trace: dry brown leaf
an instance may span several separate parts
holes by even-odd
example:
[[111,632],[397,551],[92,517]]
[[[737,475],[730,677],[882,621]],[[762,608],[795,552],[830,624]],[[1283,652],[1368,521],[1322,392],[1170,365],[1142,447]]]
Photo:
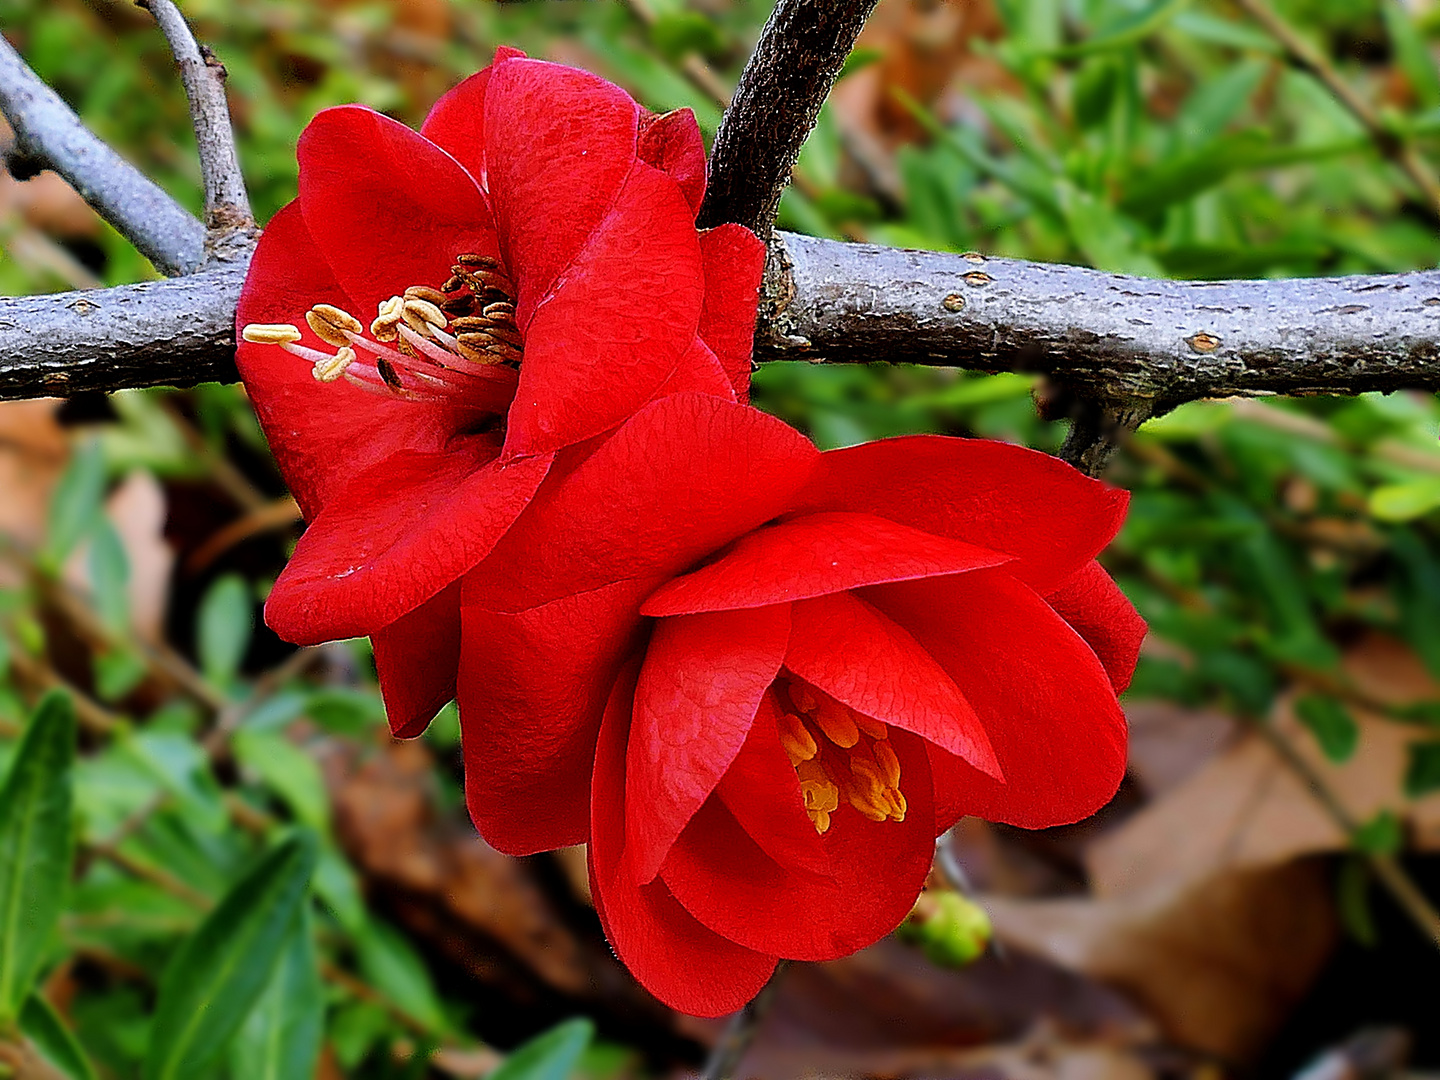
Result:
[[995,896],[983,900],[1000,940],[1127,991],[1161,1024],[1167,1037],[1182,1046],[1242,1061],[1259,1052],[1312,982],[1334,946],[1338,930],[1325,866],[1308,860],[1262,870],[1218,874],[1201,880],[1172,881],[1171,887],[1106,899],[1014,900]]

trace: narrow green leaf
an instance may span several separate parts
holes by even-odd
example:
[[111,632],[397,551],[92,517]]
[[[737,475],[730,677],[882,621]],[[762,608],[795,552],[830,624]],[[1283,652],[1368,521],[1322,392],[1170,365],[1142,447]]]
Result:
[[328,831],[330,806],[324,779],[315,760],[280,734],[243,728],[234,735],[233,744],[236,759],[249,771],[255,774],[288,806],[299,822],[321,832]]
[[299,832],[278,845],[248,872],[178,950],[161,982],[143,1075],[146,1080],[177,1080],[195,1075],[224,1051],[264,990],[307,895],[307,886],[318,855],[314,835]]
[[1347,761],[1352,757],[1358,742],[1359,732],[1357,724],[1346,707],[1335,699],[1317,695],[1306,695],[1298,700],[1295,705],[1296,715],[1315,737],[1322,751],[1329,760],[1338,764]]
[[355,938],[360,971],[368,981],[432,1032],[443,1032],[450,1026],[428,970],[422,959],[404,937],[392,928],[372,918]]
[[1371,877],[1369,869],[1362,859],[1352,856],[1342,862],[1336,884],[1337,909],[1345,929],[1356,941],[1371,948],[1379,942],[1369,897]]
[[324,1032],[325,1000],[308,914],[303,908],[293,923],[269,982],[244,1023],[231,1048],[230,1067],[232,1076],[246,1080],[312,1080]]
[[14,1020],[31,989],[59,914],[71,870],[73,853],[71,770],[75,756],[76,730],[72,704],[66,695],[56,692],[47,695],[35,709],[0,792],[0,1024]]
[[490,1074],[487,1080],[567,1080],[593,1037],[594,1026],[588,1019],[578,1018],[563,1023],[525,1044],[510,1055],[500,1067]]
[[50,506],[46,539],[41,558],[51,570],[58,568],[78,542],[90,531],[100,516],[105,487],[105,465],[99,443],[92,440],[77,449],[55,489]]
[[1383,0],[1381,12],[1394,52],[1396,64],[1407,79],[1420,107],[1429,109],[1440,105],[1440,74],[1428,43],[1415,23],[1414,18],[1398,0]]
[[245,582],[239,575],[229,574],[220,578],[209,588],[201,602],[197,618],[197,650],[205,677],[222,685],[232,682],[250,642],[254,624],[254,603]]
[[26,1001],[19,1017],[19,1029],[34,1050],[57,1073],[66,1080],[96,1080],[96,1075],[82,1048],[64,1022],[43,997],[31,995]]
[[1360,851],[1382,855],[1394,855],[1400,851],[1404,843],[1404,832],[1400,821],[1393,811],[1387,809],[1379,812],[1369,820],[1358,826],[1352,835],[1352,843]]
[[90,578],[96,609],[107,629],[114,635],[123,635],[130,622],[128,587],[130,572],[128,557],[116,529],[109,519],[101,516],[94,527],[88,559]]
[[1431,741],[1412,742],[1408,748],[1409,758],[1404,781],[1404,788],[1407,795],[1413,798],[1418,798],[1440,789],[1440,741]]

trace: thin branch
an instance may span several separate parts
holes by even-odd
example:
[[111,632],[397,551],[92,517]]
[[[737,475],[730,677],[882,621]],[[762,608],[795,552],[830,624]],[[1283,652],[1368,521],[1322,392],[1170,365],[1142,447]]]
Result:
[[1385,124],[1378,111],[1344,79],[1329,58],[1293,27],[1264,0],[1238,0],[1239,5],[1258,22],[1280,43],[1293,63],[1311,72],[1362,125],[1379,150],[1398,165],[1420,190],[1433,215],[1440,218],[1440,183],[1433,169],[1404,137]]
[[136,0],[137,4],[153,13],[176,59],[187,97],[196,138],[205,195],[205,220],[209,258],[226,257],[237,247],[248,248],[258,234],[238,159],[225,91],[226,70],[207,48],[199,46],[173,0]]
[[734,1080],[740,1062],[752,1044],[759,1025],[773,1003],[779,981],[790,962],[782,959],[767,983],[753,999],[729,1018],[710,1054],[701,1073],[701,1080]]
[[15,131],[16,148],[27,160],[52,168],[165,275],[187,274],[199,269],[204,257],[204,228],[198,221],[159,187],[92,133],[61,98],[38,78],[9,43],[0,36],[0,109]]
[[709,187],[697,221],[703,228],[730,222],[741,223],[768,240],[779,201],[804,142],[816,122],[820,109],[877,0],[779,0],[761,33],[718,130],[712,152]]

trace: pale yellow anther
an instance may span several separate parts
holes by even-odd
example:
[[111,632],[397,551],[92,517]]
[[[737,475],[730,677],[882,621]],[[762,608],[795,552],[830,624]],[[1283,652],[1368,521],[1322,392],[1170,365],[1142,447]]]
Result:
[[427,300],[418,298],[408,298],[403,301],[403,312],[408,316],[412,316],[434,326],[444,328],[448,320],[444,312],[435,304]]
[[247,324],[241,331],[242,339],[247,342],[261,344],[287,344],[299,341],[303,335],[296,326],[289,324]]
[[872,792],[864,791],[852,786],[848,791],[850,805],[863,816],[872,821],[883,822],[890,817],[889,803],[884,801],[884,792],[876,792],[872,798]]
[[345,331],[357,334],[363,332],[363,325],[351,314],[333,305],[321,303],[313,306],[305,315],[306,322],[315,334],[329,344],[341,347],[347,346],[350,340]]
[[448,298],[443,291],[426,286],[409,286],[404,293],[404,300],[417,299],[427,301],[435,305],[444,304]]
[[823,835],[828,831],[831,821],[830,813],[822,810],[808,811],[807,812],[814,825],[818,834]]
[[886,741],[876,743],[872,748],[876,762],[886,785],[893,789],[898,789],[901,777],[900,765],[898,758],[890,744]]
[[809,811],[822,810],[830,813],[838,808],[840,790],[820,763],[816,761],[805,761],[796,766],[805,807]]
[[859,740],[859,729],[850,711],[838,703],[827,699],[820,702],[812,714],[814,719],[828,738],[839,747],[848,749],[856,745]]
[[377,318],[388,320],[398,320],[403,312],[405,300],[403,296],[395,295],[386,300],[379,303],[377,311]]
[[315,379],[323,383],[334,382],[343,376],[346,370],[356,359],[355,350],[348,345],[339,349],[337,353],[333,356],[315,363],[312,374]]
[[432,326],[430,322],[411,310],[407,307],[402,313],[402,321],[414,332],[422,336],[429,337]]
[[859,728],[864,734],[877,741],[886,739],[887,735],[886,725],[867,716],[853,712],[852,717]]

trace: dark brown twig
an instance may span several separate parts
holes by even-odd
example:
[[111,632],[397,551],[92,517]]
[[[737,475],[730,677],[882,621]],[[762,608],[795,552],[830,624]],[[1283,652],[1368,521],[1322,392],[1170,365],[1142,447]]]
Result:
[[195,132],[205,195],[206,261],[227,257],[252,246],[257,232],[237,154],[225,90],[225,69],[211,53],[198,45],[186,21],[172,0],[136,0],[138,5],[152,12],[167,40],[178,65]]
[[738,1066],[751,1045],[759,1025],[773,1003],[779,981],[790,962],[782,959],[767,983],[749,1003],[731,1016],[707,1059],[701,1074],[702,1080],[734,1080]]
[[712,154],[709,187],[697,221],[702,228],[729,222],[745,225],[766,239],[771,233],[780,198],[804,142],[816,122],[820,109],[877,0],[779,0],[766,24],[718,129]]

